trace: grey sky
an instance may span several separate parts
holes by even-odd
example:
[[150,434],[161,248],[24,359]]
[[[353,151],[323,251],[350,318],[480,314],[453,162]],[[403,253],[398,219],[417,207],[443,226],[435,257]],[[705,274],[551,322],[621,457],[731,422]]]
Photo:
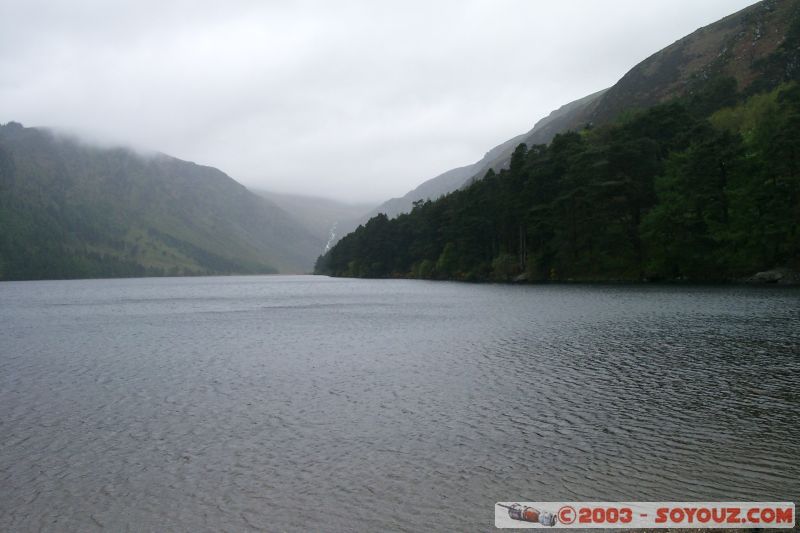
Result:
[[49,126],[76,131],[92,139],[138,146],[217,167],[248,186],[352,200],[380,201],[400,195],[440,172],[476,161],[491,147],[526,130],[555,107],[615,83],[634,64],[692,31],[751,4],[753,0],[633,0],[599,1],[581,0],[389,1],[247,2],[70,0],[66,1],[0,0],[0,123],[15,120],[29,126]]

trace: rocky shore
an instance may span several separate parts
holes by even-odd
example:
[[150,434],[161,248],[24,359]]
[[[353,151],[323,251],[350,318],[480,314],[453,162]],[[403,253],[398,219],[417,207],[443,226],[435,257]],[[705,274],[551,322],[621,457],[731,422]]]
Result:
[[800,285],[800,272],[795,271],[787,268],[776,268],[770,270],[759,272],[748,278],[742,279],[742,282],[750,284],[770,284],[793,285]]

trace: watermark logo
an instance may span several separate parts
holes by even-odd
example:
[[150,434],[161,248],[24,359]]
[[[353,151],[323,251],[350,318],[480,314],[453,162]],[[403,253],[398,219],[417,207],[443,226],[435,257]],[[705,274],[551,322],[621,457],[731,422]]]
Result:
[[658,528],[792,528],[796,524],[795,504],[791,502],[498,502],[495,506],[495,527],[500,528],[616,528],[621,529]]
[[506,509],[509,518],[513,520],[537,524],[543,527],[553,527],[557,522],[556,516],[551,512],[519,503],[514,503],[506,504],[497,502],[496,506]]

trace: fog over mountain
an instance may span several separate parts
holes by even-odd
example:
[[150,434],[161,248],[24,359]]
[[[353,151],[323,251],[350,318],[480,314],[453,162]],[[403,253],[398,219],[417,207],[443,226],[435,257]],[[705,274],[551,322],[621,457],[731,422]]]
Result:
[[748,0],[609,1],[531,2],[510,1],[296,2],[102,2],[95,0],[35,1],[4,3],[0,20],[0,123],[11,121],[78,132],[87,138],[165,152],[177,157],[220,168],[248,187],[376,204],[404,194],[432,176],[479,161],[489,147],[530,129],[531,125],[562,105],[612,85],[634,64],[690,32],[752,3]]
[[143,154],[120,147],[100,148],[45,129],[23,127],[20,123],[11,122],[0,127],[0,280],[51,279],[229,274],[308,273],[317,254],[324,249],[327,235],[317,236],[291,215],[269,200],[256,195],[218,169],[160,154]]

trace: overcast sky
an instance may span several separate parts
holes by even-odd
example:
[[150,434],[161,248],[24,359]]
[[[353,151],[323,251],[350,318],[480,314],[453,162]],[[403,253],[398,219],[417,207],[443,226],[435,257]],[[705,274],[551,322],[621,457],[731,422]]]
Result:
[[636,63],[692,31],[751,4],[753,0],[622,0],[348,1],[200,2],[77,0],[62,1],[0,0],[0,121],[66,129],[103,142],[127,144],[218,167],[245,185],[349,200],[379,202],[404,193],[440,172],[477,161],[491,147],[531,128],[537,120],[563,104],[613,84]]

